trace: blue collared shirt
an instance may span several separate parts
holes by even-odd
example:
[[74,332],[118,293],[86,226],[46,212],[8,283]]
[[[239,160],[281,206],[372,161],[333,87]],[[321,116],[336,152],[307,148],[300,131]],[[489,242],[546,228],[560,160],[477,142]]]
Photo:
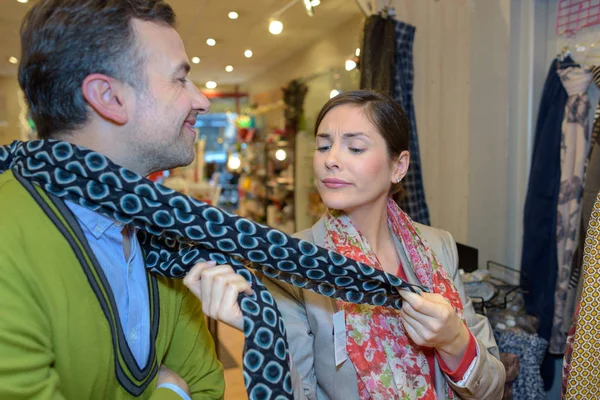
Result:
[[[131,351],[139,367],[143,368],[147,363],[150,350],[150,314],[148,289],[146,271],[142,251],[134,229],[128,229],[130,244],[129,258],[125,260],[125,253],[123,247],[123,233],[124,225],[79,205],[67,201],[66,203],[77,219],[93,252],[97,259],[109,283],[115,299],[122,328]],[[184,400],[189,400],[187,394],[175,385],[158,385],[176,391]]]

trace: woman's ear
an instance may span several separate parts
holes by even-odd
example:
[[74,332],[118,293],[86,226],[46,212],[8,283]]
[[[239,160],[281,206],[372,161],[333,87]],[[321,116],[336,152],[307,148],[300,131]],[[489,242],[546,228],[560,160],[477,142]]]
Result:
[[410,162],[410,155],[409,151],[405,150],[398,156],[394,162],[394,171],[392,177],[392,183],[399,183],[405,176],[408,170]]

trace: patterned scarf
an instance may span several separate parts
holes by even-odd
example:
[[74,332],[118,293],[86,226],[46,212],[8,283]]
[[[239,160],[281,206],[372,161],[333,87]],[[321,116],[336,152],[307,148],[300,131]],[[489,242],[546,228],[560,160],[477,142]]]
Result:
[[583,290],[579,308],[575,315],[572,327],[567,338],[563,367],[563,384],[562,399],[579,399],[583,400],[600,398],[600,316],[598,311],[600,307],[600,192],[596,199],[589,224],[585,241],[585,246],[583,262]]
[[153,272],[169,277],[181,278],[196,262],[213,260],[220,264],[231,264],[235,270],[250,282],[254,291],[252,296],[241,294],[239,299],[244,318],[245,341],[243,362],[245,385],[250,399],[283,399],[292,397],[291,377],[289,370],[289,354],[283,321],[271,295],[257,278],[245,266],[260,270],[268,276],[331,297],[349,302],[401,308],[401,298],[398,294],[398,288],[417,292],[427,289],[406,283],[400,279],[316,246],[311,243],[293,238],[278,231],[226,212],[157,184],[113,163],[103,155],[65,142],[53,140],[36,140],[28,142],[14,142],[9,146],[0,147],[0,174],[10,168],[17,178],[37,185],[50,195],[76,203],[115,220],[134,226],[141,230],[140,243],[144,251],[147,267]]
[[[337,300],[338,309],[344,310],[346,319],[347,341],[347,352],[357,371],[360,399],[384,400],[395,399],[437,399],[427,359],[421,348],[412,342],[406,333],[398,310],[377,306],[352,304],[341,300]],[[440,264],[411,219],[398,206],[393,200],[388,199],[388,223],[393,233],[402,244],[420,283],[448,299],[460,318],[464,321],[462,301],[452,281]],[[338,211],[329,211],[325,219],[326,234],[325,247],[336,251],[345,256],[375,267],[382,270],[379,260],[367,241],[353,225],[348,216]],[[446,398],[454,398],[450,388],[446,383]]]

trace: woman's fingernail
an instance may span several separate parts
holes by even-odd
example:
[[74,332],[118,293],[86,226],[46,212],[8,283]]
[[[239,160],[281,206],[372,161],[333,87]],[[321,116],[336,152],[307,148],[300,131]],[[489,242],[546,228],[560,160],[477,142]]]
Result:
[[211,266],[216,266],[217,263],[215,262],[217,261],[211,260],[207,261],[206,263]]

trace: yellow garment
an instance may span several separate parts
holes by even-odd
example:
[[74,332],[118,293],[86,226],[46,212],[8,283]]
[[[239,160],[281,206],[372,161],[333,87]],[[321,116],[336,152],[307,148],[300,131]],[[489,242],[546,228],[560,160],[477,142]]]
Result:
[[576,319],[576,326],[569,375],[568,373],[565,399],[600,399],[600,192],[594,205],[586,236],[583,264],[583,291],[578,315]]

